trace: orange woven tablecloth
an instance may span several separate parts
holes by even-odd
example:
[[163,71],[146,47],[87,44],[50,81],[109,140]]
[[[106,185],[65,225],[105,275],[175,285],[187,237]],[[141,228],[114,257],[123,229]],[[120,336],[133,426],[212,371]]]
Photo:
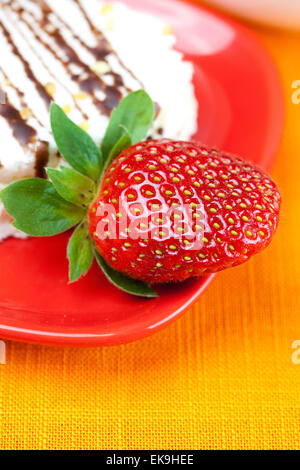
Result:
[[7,343],[7,365],[0,365],[0,449],[279,449],[300,449],[300,365],[292,362],[292,343],[300,337],[300,106],[292,103],[292,82],[300,78],[300,36],[255,28],[278,63],[286,94],[287,120],[282,143],[273,174],[281,187],[283,198],[282,218],[278,234],[268,250],[241,267],[220,274],[192,310],[170,327],[151,338],[125,346],[101,349],[60,349],[13,343]]

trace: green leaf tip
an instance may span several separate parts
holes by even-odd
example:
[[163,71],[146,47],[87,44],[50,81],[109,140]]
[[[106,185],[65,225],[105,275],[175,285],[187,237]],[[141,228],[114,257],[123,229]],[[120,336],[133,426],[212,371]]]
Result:
[[123,135],[127,134],[131,140],[131,146],[143,140],[146,136],[153,122],[155,111],[154,104],[149,95],[143,90],[139,90],[129,94],[121,101],[119,105],[112,113],[109,124],[102,142],[101,148],[104,161],[108,159],[110,154]]
[[101,153],[94,141],[86,132],[69,119],[62,109],[57,104],[53,103],[51,104],[50,115],[51,127],[55,141],[60,152],[69,165],[80,173],[90,178],[95,181],[99,180],[103,166],[103,162]]
[[92,264],[93,260],[93,256],[92,242],[89,233],[88,227],[86,222],[82,222],[75,230],[69,241],[67,251],[67,256],[69,260],[69,279],[70,283],[76,282],[78,280],[83,276],[87,274]]
[[106,170],[113,161],[116,158],[126,149],[130,147],[132,143],[130,136],[126,134],[124,134],[114,146],[111,151],[105,163],[104,171],[105,170]]
[[133,295],[141,297],[150,298],[157,298],[158,294],[148,285],[141,281],[136,280],[121,273],[113,269],[103,258],[95,249],[94,251],[97,262],[98,263],[107,279],[115,286],[124,292]]

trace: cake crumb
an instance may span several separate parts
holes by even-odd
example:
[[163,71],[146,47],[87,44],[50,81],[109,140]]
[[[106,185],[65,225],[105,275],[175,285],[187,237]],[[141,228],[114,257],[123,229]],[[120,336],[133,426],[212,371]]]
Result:
[[170,25],[165,25],[163,29],[163,34],[166,35],[172,35],[174,34],[173,30]]
[[95,73],[98,75],[102,75],[107,73],[111,71],[111,67],[110,66],[107,62],[103,61],[98,61],[96,62],[90,66],[90,69]]
[[53,97],[56,91],[56,87],[54,83],[50,82],[48,82],[47,84],[46,82],[45,88],[48,94],[52,97]]
[[67,105],[63,106],[63,108],[62,108],[65,114],[69,114],[71,111],[71,107],[68,103]]
[[88,131],[89,127],[89,125],[88,121],[84,121],[80,124],[80,128],[84,130],[84,131]]
[[20,110],[20,114],[22,118],[26,120],[30,118],[33,115],[31,110],[28,108],[24,108]]
[[87,94],[83,92],[80,92],[75,94],[74,93],[73,98],[76,100],[84,100],[88,98],[88,95]]
[[106,15],[110,14],[113,10],[113,5],[111,3],[107,3],[103,5],[101,9],[101,14],[105,16]]

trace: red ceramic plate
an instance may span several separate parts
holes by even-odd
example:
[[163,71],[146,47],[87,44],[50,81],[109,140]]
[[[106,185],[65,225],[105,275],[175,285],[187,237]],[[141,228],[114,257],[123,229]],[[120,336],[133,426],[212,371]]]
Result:
[[[10,239],[0,245],[0,337],[32,342],[60,345],[85,346],[110,345],[129,342],[154,333],[181,315],[199,297],[213,277],[190,280],[174,287],[168,286],[159,288],[160,298],[152,300],[145,300],[124,294],[109,284],[95,265],[87,277],[74,285],[67,285],[67,261],[65,256],[67,236],[21,241]],[[173,27],[178,40],[177,47],[195,66],[194,82],[199,106],[198,131],[195,139],[241,155],[269,169],[278,146],[283,123],[283,100],[279,78],[271,60],[257,39],[243,26],[225,17],[208,10],[197,4],[180,0],[124,0],[128,5],[157,14]]]

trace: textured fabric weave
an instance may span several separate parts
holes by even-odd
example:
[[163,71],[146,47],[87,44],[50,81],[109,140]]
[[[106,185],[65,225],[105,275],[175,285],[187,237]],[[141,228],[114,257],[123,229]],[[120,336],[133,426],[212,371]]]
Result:
[[256,28],[278,64],[285,87],[287,111],[287,121],[283,139],[273,174],[282,191],[283,203],[281,225],[273,243],[264,253],[243,266],[220,274],[192,310],[174,324],[155,336],[133,344],[113,348],[80,350],[42,347],[13,343],[7,343],[7,365],[0,365],[0,449],[300,449],[300,366],[292,363],[292,343],[300,338],[300,196],[299,192],[300,172],[300,105],[292,104],[292,82],[300,78],[300,36]]

